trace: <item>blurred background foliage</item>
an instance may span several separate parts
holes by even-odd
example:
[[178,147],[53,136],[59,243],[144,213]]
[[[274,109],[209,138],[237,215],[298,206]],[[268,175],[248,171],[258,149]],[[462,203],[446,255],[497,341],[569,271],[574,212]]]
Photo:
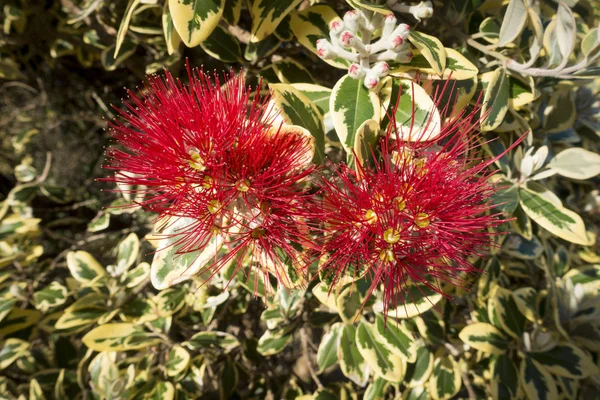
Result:
[[[329,98],[336,81],[344,78],[344,70],[318,59],[314,43],[327,35],[328,21],[352,8],[390,10],[377,1],[225,0],[196,1],[186,0],[4,0],[0,16],[0,399],[158,399],[217,398],[354,399],[401,398],[590,399],[600,397],[600,254],[596,239],[600,219],[599,162],[600,107],[598,70],[600,9],[596,1],[472,0],[433,1],[434,15],[420,20],[409,14],[396,15],[433,39],[428,55],[398,68],[394,76],[451,82],[472,103],[481,93],[493,118],[484,121],[485,138],[500,138],[485,146],[489,154],[497,154],[521,133],[531,131],[525,143],[498,161],[502,209],[516,218],[504,227],[509,233],[486,260],[473,260],[484,273],[468,289],[448,288],[449,299],[415,290],[386,329],[375,306],[360,307],[367,286],[365,280],[330,289],[325,280],[302,290],[264,292],[264,282],[233,275],[231,267],[204,286],[202,277],[159,291],[152,288],[149,277],[155,243],[149,237],[154,216],[133,207],[120,208],[129,202],[96,178],[102,177],[103,150],[109,144],[104,118],[113,118],[127,90],[140,86],[145,76],[166,69],[185,77],[185,61],[208,70],[243,69],[251,80],[261,75],[265,82],[292,85],[319,109],[326,134],[326,154],[333,160],[343,159],[344,150],[336,136],[336,123],[329,114]],[[453,75],[431,78],[435,52]]]

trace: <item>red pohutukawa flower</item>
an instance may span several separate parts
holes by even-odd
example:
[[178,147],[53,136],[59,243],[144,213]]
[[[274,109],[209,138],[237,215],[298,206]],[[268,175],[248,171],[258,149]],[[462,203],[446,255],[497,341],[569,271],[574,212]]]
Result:
[[314,147],[313,137],[304,129],[275,123],[277,115],[269,105],[269,96],[254,95],[246,85],[242,75],[232,73],[222,85],[216,75],[213,80],[202,71],[189,71],[190,84],[186,86],[166,72],[164,77],[151,77],[144,92],[138,95],[131,93],[127,111],[120,111],[121,119],[111,123],[111,129],[117,144],[107,151],[107,168],[118,171],[112,180],[122,185],[141,188],[143,199],[138,204],[165,217],[186,218],[192,221],[177,233],[177,253],[188,253],[204,248],[216,236],[230,251],[213,265],[215,271],[233,258],[241,260],[251,255],[286,284],[286,275],[281,272],[286,258],[298,261],[298,246],[310,242],[308,222],[314,218],[313,196],[305,191],[307,181],[314,168],[311,163]]
[[383,157],[375,162],[376,166],[360,165],[355,170],[341,164],[334,180],[323,183],[324,206],[328,214],[325,230],[324,261],[320,270],[335,282],[344,276],[367,274],[371,285],[369,293],[380,287],[383,293],[383,310],[386,315],[391,304],[403,305],[409,284],[442,293],[441,285],[445,283],[463,284],[461,275],[476,271],[469,259],[473,256],[481,256],[490,244],[492,228],[503,222],[492,210],[491,197],[495,190],[487,180],[492,173],[487,168],[493,161],[484,161],[474,153],[480,121],[474,112],[468,115],[461,115],[442,125],[440,137],[432,141],[409,141],[398,131],[393,120],[381,147]]

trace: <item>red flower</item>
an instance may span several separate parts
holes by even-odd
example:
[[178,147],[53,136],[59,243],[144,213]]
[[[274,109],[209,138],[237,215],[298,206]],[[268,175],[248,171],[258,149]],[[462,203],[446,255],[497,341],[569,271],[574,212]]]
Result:
[[306,222],[315,211],[311,206],[312,196],[305,191],[306,183],[314,168],[310,163],[314,149],[314,141],[309,133],[298,127],[275,125],[276,114],[268,105],[269,97],[251,93],[242,76],[231,73],[226,83],[221,84],[215,75],[214,83],[203,71],[189,72],[190,83],[186,86],[166,72],[164,77],[151,77],[142,95],[130,94],[131,101],[127,104],[128,112],[120,111],[121,118],[110,125],[116,144],[107,151],[107,168],[119,172],[109,180],[128,185],[145,187],[140,205],[163,216],[192,218],[195,222],[185,231],[177,242],[179,254],[203,249],[214,235],[222,235],[230,253],[215,264],[215,270],[233,258],[242,260],[249,255],[275,266],[274,271],[278,276],[283,263],[298,256],[298,244],[311,242]]
[[492,173],[486,169],[492,161],[483,161],[473,155],[479,122],[474,113],[462,115],[442,126],[441,135],[433,142],[412,142],[402,140],[395,128],[391,128],[382,142],[382,158],[375,167],[358,164],[356,172],[345,165],[340,166],[335,181],[324,183],[324,206],[328,214],[323,252],[327,255],[320,270],[335,283],[344,276],[368,274],[371,284],[369,295],[381,285],[383,293],[383,308],[386,315],[390,305],[404,303],[404,290],[409,283],[421,284],[441,294],[441,283],[461,285],[461,274],[477,271],[470,261],[471,256],[482,256],[489,245],[493,227],[502,222],[492,210],[490,199],[495,190],[487,180]]

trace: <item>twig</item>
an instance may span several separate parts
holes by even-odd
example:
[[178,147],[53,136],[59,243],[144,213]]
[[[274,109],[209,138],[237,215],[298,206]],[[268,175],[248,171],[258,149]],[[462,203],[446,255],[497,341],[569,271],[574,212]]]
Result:
[[308,336],[306,332],[306,327],[303,326],[300,330],[302,349],[303,353],[307,360],[307,366],[310,374],[313,380],[317,385],[320,390],[324,387],[321,382],[316,373],[312,365],[309,351],[308,346]]

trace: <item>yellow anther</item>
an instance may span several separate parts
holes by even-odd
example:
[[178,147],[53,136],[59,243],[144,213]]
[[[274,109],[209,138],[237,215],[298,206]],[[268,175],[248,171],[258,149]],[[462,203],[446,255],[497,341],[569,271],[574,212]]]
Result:
[[364,217],[366,223],[374,223],[377,221],[377,217],[376,213],[372,210],[367,210]]
[[430,218],[428,214],[424,213],[418,213],[415,217],[414,223],[420,228],[424,228],[428,226],[430,223]]
[[222,205],[219,200],[215,199],[208,201],[208,203],[207,208],[210,213],[213,214],[217,213],[222,207]]
[[381,261],[385,261],[390,262],[395,261],[395,257],[393,251],[390,249],[385,249],[380,252],[379,257]]
[[398,242],[400,239],[400,232],[393,228],[388,228],[383,234],[383,238],[386,242],[390,244],[394,244]]
[[202,186],[206,189],[210,189],[211,188],[213,183],[213,179],[209,176],[205,176],[203,182]]
[[245,180],[241,180],[237,182],[236,187],[239,192],[247,192],[250,188],[250,183],[246,178]]
[[204,160],[201,156],[197,148],[193,148],[188,151],[188,153],[190,156],[189,164],[191,168],[192,168],[200,172],[205,170]]
[[402,211],[406,208],[406,202],[403,198],[399,197],[395,197],[392,201],[393,201],[393,204],[397,211],[401,212]]

